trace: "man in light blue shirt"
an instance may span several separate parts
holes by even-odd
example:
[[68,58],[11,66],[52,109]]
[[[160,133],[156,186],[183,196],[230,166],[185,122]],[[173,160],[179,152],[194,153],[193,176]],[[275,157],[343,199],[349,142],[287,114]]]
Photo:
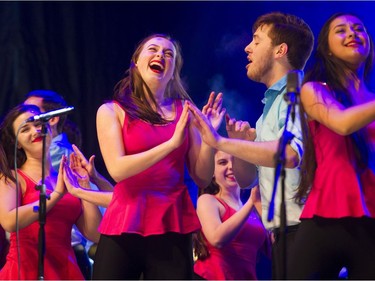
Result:
[[[284,76],[269,88],[265,93],[263,113],[256,123],[256,130],[257,136],[255,141],[264,143],[271,142],[280,139],[284,132],[287,110],[287,104],[284,99],[284,95],[286,92],[286,76]],[[266,228],[270,230],[274,230],[280,227],[280,211],[279,207],[281,202],[281,187],[279,181],[275,201],[275,214],[272,221],[268,221],[269,207],[273,190],[275,177],[275,170],[274,166],[267,166],[257,165],[260,189],[262,201],[262,219]],[[300,176],[298,165],[295,168],[293,163],[286,171],[285,184],[285,194],[287,218],[287,225],[290,226],[299,224],[299,217],[302,210],[302,205],[295,202],[294,196],[299,184]],[[294,123],[289,120],[287,130],[293,134],[294,136],[288,149],[292,148],[291,154],[294,159],[293,162],[299,164],[299,159],[301,159],[303,148],[301,127],[299,118],[296,118]],[[242,176],[236,174],[239,178]]]
[[254,129],[250,128],[248,122],[237,121],[229,118],[227,122],[228,139],[217,134],[207,120],[194,106],[190,108],[200,124],[199,128],[204,141],[215,148],[235,156],[233,169],[238,183],[243,187],[259,183],[262,205],[262,219],[267,229],[274,232],[275,241],[272,248],[272,278],[277,279],[285,279],[285,266],[283,265],[292,248],[294,236],[299,223],[299,217],[303,207],[293,199],[300,181],[299,166],[303,150],[300,120],[296,118],[294,123],[288,122],[288,131],[294,135],[293,141],[285,147],[285,157],[286,176],[285,181],[285,193],[288,231],[286,235],[287,246],[286,256],[282,256],[282,246],[279,242],[281,188],[279,183],[277,188],[274,219],[268,222],[269,205],[272,194],[275,175],[275,156],[278,150],[279,140],[283,133],[286,119],[287,104],[283,97],[286,92],[286,78],[289,71],[303,69],[311,53],[314,39],[312,31],[306,23],[298,17],[277,12],[273,12],[259,17],[253,26],[253,39],[245,49],[249,63],[246,67],[248,78],[266,85],[268,89],[265,93],[263,114],[256,123],[256,137],[254,142]]

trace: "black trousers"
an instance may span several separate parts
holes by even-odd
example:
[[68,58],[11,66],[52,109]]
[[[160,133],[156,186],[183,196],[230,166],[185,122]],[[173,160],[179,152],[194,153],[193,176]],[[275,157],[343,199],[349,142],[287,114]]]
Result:
[[84,276],[85,280],[91,280],[92,274],[92,266],[85,248],[84,245],[80,244],[78,244],[73,247],[76,258],[81,271]]
[[166,233],[161,235],[143,236],[136,234],[123,234],[119,236],[115,236],[101,235],[96,252],[93,273],[93,279],[98,280],[118,279],[127,280],[138,280],[142,275],[143,279],[185,280],[193,278],[193,267],[192,238],[191,234]]
[[278,228],[273,231],[275,240],[272,246],[272,280],[279,280],[287,278],[288,280],[287,263],[292,253],[294,245],[294,241],[296,233],[298,229],[299,225],[295,225],[293,226],[288,226],[287,231],[285,235],[286,243],[286,248],[283,256],[283,241],[279,238],[281,238],[281,234]]
[[289,263],[289,279],[338,279],[339,273],[342,267],[346,267],[348,272],[348,279],[375,279],[375,219],[367,218],[348,218],[336,219],[315,218],[303,220],[295,238],[295,247]]

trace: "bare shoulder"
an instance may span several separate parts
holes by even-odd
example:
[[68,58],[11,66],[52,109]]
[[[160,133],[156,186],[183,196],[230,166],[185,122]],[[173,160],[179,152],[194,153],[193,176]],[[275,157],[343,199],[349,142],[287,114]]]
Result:
[[114,118],[119,117],[117,118],[122,118],[125,116],[125,112],[121,106],[114,102],[109,102],[102,104],[98,109],[97,113],[97,117],[101,119],[102,118]]
[[[3,174],[0,174],[0,187],[1,191],[5,191],[10,189],[14,190],[16,187],[16,183],[11,180],[12,179],[7,178],[7,180]],[[17,179],[21,188],[25,185],[25,181],[23,177],[18,174],[17,177]],[[13,177],[16,177],[14,170],[10,171],[12,172]]]
[[115,111],[115,107],[118,106],[116,103],[112,102],[108,102],[103,104],[98,108],[98,114],[106,114],[111,113]]
[[200,205],[204,204],[204,205],[208,204],[212,205],[210,204],[216,204],[218,202],[214,195],[208,194],[203,194],[198,197],[197,204],[201,204]]
[[311,94],[315,93],[328,92],[329,90],[329,88],[326,83],[322,82],[314,81],[309,81],[302,86],[301,90],[301,94]]
[[301,89],[301,98],[302,102],[306,105],[313,103],[320,102],[322,102],[324,99],[329,97],[330,89],[326,83],[322,82],[315,81],[311,81],[304,84]]

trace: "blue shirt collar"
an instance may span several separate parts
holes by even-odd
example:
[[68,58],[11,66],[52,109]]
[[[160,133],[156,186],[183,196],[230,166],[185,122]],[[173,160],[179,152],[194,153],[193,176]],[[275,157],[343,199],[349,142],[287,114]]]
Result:
[[263,119],[265,118],[277,96],[283,92],[285,91],[287,80],[287,75],[285,75],[279,80],[269,88],[266,91],[262,100],[262,103],[266,104],[265,105],[263,111]]

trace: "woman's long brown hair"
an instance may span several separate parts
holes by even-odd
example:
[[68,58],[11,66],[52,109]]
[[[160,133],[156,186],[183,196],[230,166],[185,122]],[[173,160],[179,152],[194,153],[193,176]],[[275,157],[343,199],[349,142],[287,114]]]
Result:
[[[206,241],[203,236],[203,234],[201,230],[199,230],[199,231],[193,234],[193,250],[195,255],[199,260],[203,260],[207,258],[210,255],[208,250]],[[199,196],[203,194],[210,194],[214,195],[218,193],[220,191],[220,187],[216,182],[214,178],[213,178],[211,182],[206,188],[200,189],[199,190]]]

